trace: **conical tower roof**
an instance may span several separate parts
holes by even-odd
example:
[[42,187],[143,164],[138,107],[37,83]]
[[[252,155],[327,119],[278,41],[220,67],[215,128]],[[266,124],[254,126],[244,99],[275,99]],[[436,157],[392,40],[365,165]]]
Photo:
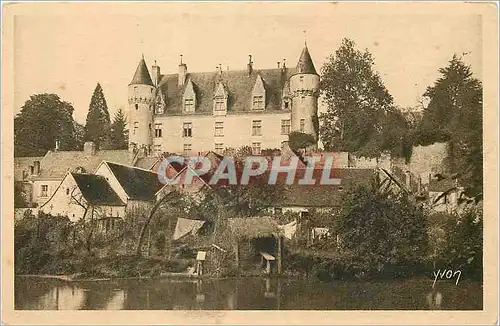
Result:
[[128,85],[138,84],[154,86],[145,62],[144,58],[143,56],[141,60],[139,63],[133,78],[130,84]]
[[296,73],[299,74],[316,74],[317,76],[317,73],[310,55],[306,44],[304,48],[302,51],[301,55],[297,64]]

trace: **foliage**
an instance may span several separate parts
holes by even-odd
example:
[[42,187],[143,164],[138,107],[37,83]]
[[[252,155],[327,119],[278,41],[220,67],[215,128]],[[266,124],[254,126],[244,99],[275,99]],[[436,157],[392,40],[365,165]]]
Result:
[[447,141],[449,146],[448,161],[452,173],[457,173],[460,183],[465,186],[467,195],[477,197],[482,197],[482,82],[473,77],[470,67],[465,65],[460,58],[454,55],[447,67],[439,69],[441,75],[433,85],[427,89],[424,95],[430,98],[429,106],[424,109],[422,120],[415,134],[415,144],[428,145],[437,142]]
[[397,198],[390,198],[371,189],[360,186],[346,195],[344,204],[341,210],[335,227],[341,239],[340,245],[342,258],[353,274],[370,276],[396,273],[416,271],[423,266],[427,250],[427,237],[426,216],[421,208],[417,207],[404,196]]
[[303,149],[316,144],[316,140],[313,135],[296,131],[289,133],[289,147],[294,150]]
[[320,116],[322,124],[320,128],[321,139],[326,150],[331,151],[346,151],[355,153],[361,156],[375,157],[387,150],[400,156],[405,152],[402,148],[406,143],[407,124],[401,112],[394,107],[392,97],[385,87],[379,74],[373,70],[374,61],[372,56],[368,51],[362,52],[356,49],[353,40],[343,39],[340,48],[329,59],[322,68],[321,89],[327,103],[327,112]]
[[22,185],[23,184],[18,182],[14,182],[14,206],[15,208],[19,208],[28,207],[28,201],[26,197],[27,195],[24,190]]
[[112,125],[111,123],[110,140],[110,145],[111,149],[128,149],[128,133],[126,129],[127,122],[126,117],[122,109],[119,109],[117,113],[114,115]]
[[110,122],[110,117],[106,101],[101,85],[98,83],[93,93],[90,104],[85,127],[85,141],[92,141],[100,148],[107,148],[109,145],[109,132],[111,127]]
[[83,150],[83,147],[85,135],[85,127],[81,124],[75,121],[74,120],[75,139],[75,149],[78,150]]
[[25,103],[22,108],[20,113],[14,118],[14,156],[41,156],[45,155],[47,151],[55,148],[56,139],[59,141],[60,150],[72,150],[78,148],[78,144],[72,115],[74,110],[73,106],[68,102],[62,101],[57,94],[34,94]]

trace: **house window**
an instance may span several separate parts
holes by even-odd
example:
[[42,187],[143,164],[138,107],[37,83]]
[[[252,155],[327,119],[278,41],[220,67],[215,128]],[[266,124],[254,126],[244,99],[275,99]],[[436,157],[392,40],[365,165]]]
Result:
[[41,185],[41,197],[47,197],[48,195],[48,185]]
[[161,138],[162,136],[162,123],[155,123],[155,137],[157,138]]
[[300,132],[301,132],[303,133],[305,129],[305,119],[300,119],[300,130],[299,128]]
[[262,124],[261,120],[253,120],[252,123],[252,136],[260,136],[262,133]]
[[255,155],[260,155],[261,153],[261,143],[259,142],[253,142],[252,145],[252,154]]
[[183,137],[192,137],[192,123],[188,122],[184,122],[186,123],[183,123]]
[[214,110],[217,111],[225,111],[225,99],[222,97],[217,97],[215,100],[215,106]]
[[155,143],[154,148],[155,153],[160,154],[162,153],[162,148],[161,144],[156,144]]
[[135,104],[135,109],[138,110],[138,104]]
[[138,122],[134,122],[133,129],[133,134],[135,135],[137,133],[138,127]]
[[253,96],[253,104],[252,109],[255,110],[264,110],[264,97],[262,96]]
[[192,145],[190,144],[184,144],[183,147],[183,155],[185,156],[189,155],[192,149]]
[[194,99],[185,99],[184,102],[184,106],[185,112],[195,112],[195,104]]
[[223,122],[215,122],[215,131],[214,135],[217,136],[223,136],[224,134],[224,129]]
[[291,123],[290,119],[284,119],[286,120],[281,120],[281,134],[284,135],[288,135],[290,133]]
[[304,80],[304,76],[300,76],[299,79],[300,77],[300,82],[303,82]]
[[70,193],[70,189],[68,188],[66,188],[66,195],[69,195]]
[[224,143],[215,143],[215,152],[218,154],[223,154],[224,149],[223,144]]

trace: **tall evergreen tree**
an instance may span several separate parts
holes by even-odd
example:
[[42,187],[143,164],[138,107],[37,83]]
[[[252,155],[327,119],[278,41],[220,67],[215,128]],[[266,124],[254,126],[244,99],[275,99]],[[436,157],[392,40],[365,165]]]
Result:
[[60,150],[73,150],[78,148],[75,136],[74,120],[72,116],[74,109],[70,103],[61,100],[57,94],[34,94],[25,103],[22,108],[20,113],[14,118],[14,156],[43,156],[47,151],[55,148],[56,139],[59,141]]
[[113,121],[111,125],[110,142],[112,149],[128,149],[128,133],[126,129],[127,121],[124,113],[122,109],[120,108],[113,118]]
[[466,187],[468,194],[472,196],[481,196],[482,190],[482,82],[473,77],[470,67],[464,64],[461,59],[454,55],[447,67],[439,69],[441,75],[432,87],[428,87],[424,95],[428,96],[430,100],[428,107],[424,109],[423,117],[415,136],[415,144],[427,145],[437,142],[447,141],[449,146],[448,161],[451,172],[457,174],[462,185]]
[[99,148],[103,148],[107,147],[109,142],[110,120],[108,109],[101,85],[98,83],[93,93],[90,104],[85,127],[85,141],[93,141]]
[[[383,138],[383,133],[389,131],[383,129],[384,125],[385,114],[393,108],[393,99],[385,87],[378,73],[373,70],[374,61],[369,51],[362,52],[356,49],[353,40],[343,39],[341,46],[329,59],[321,69],[321,90],[326,100],[328,111],[321,116],[322,124],[320,128],[321,139],[326,150],[347,151],[367,156],[377,156],[385,149],[381,143]],[[396,111],[391,111],[391,119]],[[389,145],[393,142],[384,141]]]

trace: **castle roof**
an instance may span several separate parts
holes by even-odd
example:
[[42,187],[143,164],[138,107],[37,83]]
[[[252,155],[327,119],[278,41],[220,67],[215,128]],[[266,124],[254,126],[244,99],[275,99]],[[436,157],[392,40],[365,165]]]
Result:
[[147,66],[143,57],[140,61],[137,68],[133,78],[130,84],[129,85],[139,84],[143,85],[147,85],[154,86],[154,85],[150,76]]
[[316,70],[309,52],[309,51],[306,44],[297,63],[296,72],[298,74],[317,74]]
[[[282,111],[282,93],[283,89],[291,75],[295,73],[295,69],[291,68],[277,68],[273,69],[254,70],[249,74],[248,70],[204,72],[198,73],[187,73],[186,80],[192,81],[196,97],[196,106],[195,113],[188,113],[190,114],[211,115],[213,111],[213,102],[216,91],[221,80],[228,93],[228,97],[227,110],[228,114],[235,113],[244,113],[251,110],[252,91],[259,75],[263,80],[266,92],[266,98],[265,109],[259,113]],[[176,115],[185,114],[182,110],[182,103],[185,86],[178,86],[178,74],[161,75],[159,86],[161,91],[165,97],[166,105],[165,115]]]

